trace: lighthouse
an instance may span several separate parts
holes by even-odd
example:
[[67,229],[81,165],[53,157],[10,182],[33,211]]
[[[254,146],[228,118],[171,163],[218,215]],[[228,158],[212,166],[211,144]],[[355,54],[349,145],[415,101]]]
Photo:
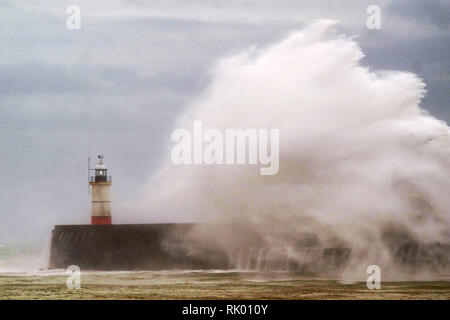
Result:
[[89,169],[95,172],[95,176],[89,176],[89,184],[92,188],[91,203],[91,225],[110,225],[112,222],[111,218],[110,199],[110,188],[112,184],[111,176],[108,176],[106,167],[103,161],[103,155],[98,155],[99,160],[97,166],[93,169]]

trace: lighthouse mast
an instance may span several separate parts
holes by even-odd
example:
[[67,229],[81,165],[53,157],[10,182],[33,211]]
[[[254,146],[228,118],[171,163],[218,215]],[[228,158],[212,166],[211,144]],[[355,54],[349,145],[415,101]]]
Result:
[[95,171],[95,175],[89,177],[89,184],[92,188],[91,205],[91,225],[110,225],[112,222],[111,217],[110,202],[110,188],[112,184],[111,176],[107,176],[107,169],[104,164],[103,159],[103,155],[98,155],[99,162],[93,171]]

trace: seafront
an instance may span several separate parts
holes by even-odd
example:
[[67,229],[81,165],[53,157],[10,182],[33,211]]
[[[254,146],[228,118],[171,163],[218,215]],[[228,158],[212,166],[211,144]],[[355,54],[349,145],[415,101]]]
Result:
[[68,277],[62,269],[60,273],[34,274],[22,274],[6,273],[0,274],[0,299],[158,299],[437,299],[450,300],[450,280],[428,281],[382,282],[381,290],[368,290],[365,282],[349,283],[342,283],[336,280],[318,279],[312,276],[282,273],[262,275],[256,273],[234,272],[185,272],[181,271],[167,272],[89,272],[81,274],[81,288],[68,290],[66,283]]

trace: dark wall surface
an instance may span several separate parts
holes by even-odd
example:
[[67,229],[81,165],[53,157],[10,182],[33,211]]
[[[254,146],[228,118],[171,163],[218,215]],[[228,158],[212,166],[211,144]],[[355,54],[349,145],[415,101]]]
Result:
[[[65,268],[73,263],[83,269],[104,270],[150,270],[173,269],[197,269],[220,268],[228,267],[226,254],[217,250],[213,254],[215,259],[202,259],[200,254],[186,252],[184,239],[194,226],[193,224],[132,224],[128,225],[60,225],[55,227],[52,233],[50,260],[49,268]],[[208,248],[199,248],[206,257],[208,254]]]
[[[57,225],[52,232],[52,236],[49,268],[66,268],[71,265],[76,265],[85,270],[116,270],[231,269],[259,271],[281,271],[304,272],[337,271],[343,270],[350,263],[356,259],[367,260],[367,250],[352,250],[344,246],[323,247],[310,236],[304,237],[302,241],[296,241],[287,246],[275,246],[264,241],[264,237],[238,226],[177,223],[175,224],[136,224],[114,225]],[[430,244],[420,244],[403,235],[394,234],[386,236],[386,243],[395,264],[409,272],[416,272],[426,270],[436,272],[450,272],[450,246],[438,243]]]

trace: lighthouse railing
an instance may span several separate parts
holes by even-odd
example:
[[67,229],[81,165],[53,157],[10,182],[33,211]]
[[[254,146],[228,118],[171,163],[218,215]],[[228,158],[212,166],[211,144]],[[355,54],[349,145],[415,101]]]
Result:
[[89,182],[112,182],[112,176],[90,176],[89,178]]

